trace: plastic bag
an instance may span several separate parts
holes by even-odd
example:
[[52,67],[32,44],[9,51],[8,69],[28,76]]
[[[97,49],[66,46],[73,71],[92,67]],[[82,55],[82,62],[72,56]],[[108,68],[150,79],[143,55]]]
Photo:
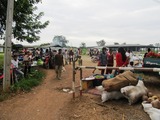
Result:
[[62,72],[66,72],[66,71],[65,67],[62,67]]

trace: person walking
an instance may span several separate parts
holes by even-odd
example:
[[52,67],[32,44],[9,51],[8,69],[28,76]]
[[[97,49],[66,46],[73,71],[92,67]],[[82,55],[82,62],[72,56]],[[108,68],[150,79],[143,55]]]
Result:
[[58,52],[59,53],[55,55],[55,69],[56,75],[56,79],[60,80],[61,78],[62,69],[64,65],[63,57],[62,53],[62,49],[59,49]]

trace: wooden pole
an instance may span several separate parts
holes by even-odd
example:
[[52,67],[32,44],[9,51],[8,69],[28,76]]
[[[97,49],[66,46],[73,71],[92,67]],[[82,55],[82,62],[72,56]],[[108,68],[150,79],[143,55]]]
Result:
[[80,69],[80,96],[82,96],[82,69]]
[[75,90],[76,92],[75,87],[75,61],[73,59],[73,77],[72,84],[73,94],[73,98],[75,98]]
[[107,69],[105,68],[110,69],[123,70],[130,70],[141,71],[145,71],[156,72],[160,72],[160,68],[153,68],[139,67],[109,67],[105,66],[107,67],[101,66],[97,66],[93,67],[87,66],[78,66],[78,68],[83,69]]
[[10,73],[11,57],[11,46],[12,30],[12,26],[13,16],[14,0],[8,0],[7,9],[7,13],[6,28],[6,32],[5,43],[5,47],[4,62],[4,68],[3,75],[4,73],[3,84],[3,91],[8,91],[10,86],[10,77],[11,79]]

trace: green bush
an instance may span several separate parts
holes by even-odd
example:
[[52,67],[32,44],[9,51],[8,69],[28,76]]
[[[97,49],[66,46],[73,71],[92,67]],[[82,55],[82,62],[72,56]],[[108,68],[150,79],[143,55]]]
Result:
[[44,76],[44,73],[40,71],[34,70],[31,72],[32,73],[28,75],[28,77],[21,80],[17,83],[15,83],[15,84],[11,86],[11,91],[13,92],[22,91],[26,91],[24,92],[30,91],[33,87],[37,86],[41,83]]

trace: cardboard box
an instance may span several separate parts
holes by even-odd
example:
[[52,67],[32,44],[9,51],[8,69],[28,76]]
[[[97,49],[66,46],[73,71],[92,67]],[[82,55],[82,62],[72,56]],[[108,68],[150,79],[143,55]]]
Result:
[[93,81],[95,80],[82,80],[82,90],[86,90],[90,88],[93,88]]

